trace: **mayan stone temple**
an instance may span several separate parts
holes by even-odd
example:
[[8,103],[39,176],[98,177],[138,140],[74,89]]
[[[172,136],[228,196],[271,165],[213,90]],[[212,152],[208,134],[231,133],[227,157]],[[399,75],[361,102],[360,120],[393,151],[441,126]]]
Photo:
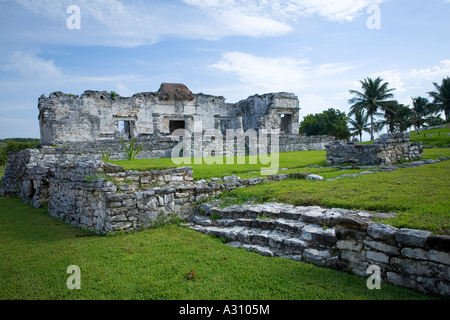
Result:
[[193,94],[184,84],[175,84],[163,83],[157,92],[136,93],[131,97],[124,97],[104,91],[86,91],[80,96],[58,92],[51,93],[48,97],[40,96],[38,104],[42,146],[66,146],[66,153],[92,154],[95,159],[100,155],[99,149],[108,149],[111,153],[111,159],[121,159],[123,150],[117,139],[128,140],[135,138],[140,142],[147,142],[140,157],[145,158],[153,158],[170,157],[170,152],[176,143],[170,138],[176,129],[183,129],[192,132],[216,129],[224,135],[228,129],[248,131],[248,130],[276,132],[280,135],[280,151],[311,150],[324,150],[326,144],[334,140],[330,137],[299,137],[299,101],[296,95],[289,93],[274,93],[252,96],[236,103],[227,103],[224,97],[204,94]]

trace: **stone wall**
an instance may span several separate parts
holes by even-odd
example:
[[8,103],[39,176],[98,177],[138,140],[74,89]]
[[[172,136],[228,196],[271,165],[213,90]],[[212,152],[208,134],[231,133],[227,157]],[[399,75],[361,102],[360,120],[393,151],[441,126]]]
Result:
[[109,92],[99,91],[85,91],[81,96],[59,92],[54,92],[47,96],[40,96],[38,103],[41,140],[42,145],[61,145],[77,143],[100,142],[111,141],[118,138],[128,140],[135,137],[142,138],[152,137],[155,143],[161,136],[170,135],[176,128],[185,129],[191,132],[201,132],[212,129],[217,129],[223,132],[227,129],[256,129],[276,130],[281,128],[285,134],[298,134],[299,104],[298,97],[290,93],[274,93],[253,96],[234,104],[225,102],[225,97],[202,94],[191,94],[188,88],[184,89],[189,92],[185,97],[176,98],[161,92],[150,92],[138,93],[130,97],[112,96]]
[[218,204],[200,204],[198,214],[190,217],[191,228],[203,233],[226,239],[229,245],[245,249],[265,256],[286,258],[354,273],[367,278],[373,274],[368,272],[369,265],[379,267],[381,281],[427,293],[434,293],[450,296],[450,235],[433,235],[427,231],[397,228],[376,222],[377,220],[393,217],[393,213],[378,213],[313,206],[307,207],[276,203],[266,203],[262,204],[236,205],[222,209]]
[[339,259],[342,269],[367,277],[366,271],[369,265],[375,265],[380,268],[382,281],[428,293],[437,293],[450,296],[450,236],[440,235],[432,235],[429,231],[406,229],[399,229],[388,225],[371,223],[355,220],[348,223],[338,225],[336,229],[336,236],[337,240],[336,247],[339,252]]
[[409,142],[409,133],[397,133],[390,135],[384,135],[379,139],[375,140],[374,144],[361,145],[350,142],[337,141],[326,145],[327,155],[327,164],[348,164],[371,165],[378,165],[383,164],[387,165],[404,161],[410,161],[422,158],[423,151],[421,143]]
[[185,219],[194,209],[194,202],[215,195],[216,189],[193,182],[192,168],[188,167],[165,170],[155,170],[143,172],[133,171],[125,171],[121,167],[97,161],[68,162],[61,163],[36,163],[28,164],[23,176],[19,194],[24,202],[30,203],[37,208],[47,204],[51,216],[56,217],[74,225],[104,234],[122,230],[138,230],[175,217]]
[[48,201],[48,209],[51,215],[64,220],[74,225],[105,234],[117,231],[139,230],[176,217],[184,218],[191,213],[195,197],[206,191],[196,189],[193,181],[191,168],[181,168],[163,171],[157,170],[144,172],[124,171],[119,167],[97,162],[66,163],[54,169],[55,174],[50,181],[50,197]]
[[323,136],[310,136],[288,135],[281,135],[279,142],[280,152],[303,151],[321,151],[326,149],[326,145],[334,142],[335,138],[331,136],[321,135]]

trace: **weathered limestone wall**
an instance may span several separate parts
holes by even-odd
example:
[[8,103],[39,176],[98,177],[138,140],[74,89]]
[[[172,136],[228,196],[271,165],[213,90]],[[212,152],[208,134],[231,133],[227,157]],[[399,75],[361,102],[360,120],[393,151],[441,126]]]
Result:
[[384,164],[388,165],[402,161],[410,161],[422,158],[423,151],[421,143],[409,142],[409,133],[397,133],[390,135],[383,135],[380,139],[375,140],[374,144],[365,145],[361,145],[350,142],[336,141],[326,146],[327,154],[327,164],[357,164],[361,165]]
[[228,116],[232,106],[225,103],[225,98],[200,94],[192,101],[183,100],[179,101],[169,100],[160,100],[158,93],[142,93],[136,94],[131,97],[122,97],[117,95],[113,100],[109,92],[86,91],[80,96],[57,92],[52,93],[47,97],[41,96],[38,103],[41,134],[41,144],[46,145],[63,145],[69,143],[103,141],[111,140],[116,138],[129,139],[120,133],[118,126],[119,121],[133,121],[133,126],[130,130],[130,135],[146,137],[157,134],[169,134],[169,120],[181,120],[186,121],[186,129],[192,129],[194,120],[199,122],[203,128],[214,128],[215,121],[213,115]]
[[355,273],[362,276],[367,276],[366,272],[369,265],[375,265],[380,268],[382,280],[386,282],[420,291],[427,293],[435,293],[450,296],[450,237],[443,235],[433,235],[428,231],[408,229],[399,229],[388,225],[371,223],[356,220],[351,222],[338,225],[336,229],[336,236],[337,240],[336,247],[339,252],[339,258],[342,269]]
[[191,228],[203,233],[226,238],[229,245],[242,248],[270,257],[282,257],[354,273],[367,278],[373,274],[367,272],[370,265],[378,268],[381,281],[427,293],[434,293],[450,296],[450,235],[433,235],[427,231],[407,229],[399,229],[388,225],[377,223],[375,218],[387,218],[395,214],[377,213],[313,206],[307,207],[276,203],[266,203],[254,205],[236,205],[224,208],[208,204],[200,204],[198,215],[190,216]]
[[257,95],[241,101],[235,104],[226,103],[224,97],[201,94],[192,94],[193,99],[166,99],[158,92],[137,93],[131,97],[112,96],[107,91],[85,91],[81,96],[56,92],[51,93],[48,97],[40,96],[38,103],[42,145],[61,145],[77,143],[86,143],[110,141],[119,138],[126,140],[135,137],[150,139],[156,143],[160,138],[171,134],[171,121],[182,122],[185,129],[191,132],[202,132],[209,129],[220,129],[223,133],[227,129],[277,129],[282,128],[286,134],[298,134],[299,104],[298,99],[294,94],[284,93],[272,93],[261,96]]
[[326,149],[326,145],[334,142],[335,138],[331,136],[309,136],[287,135],[282,135],[279,140],[280,152],[303,151],[321,151]]
[[35,163],[26,165],[19,191],[23,201],[31,204],[37,208],[47,204],[51,216],[59,218],[71,224],[104,234],[122,230],[138,230],[175,217],[186,218],[193,211],[195,202],[215,194],[216,190],[194,183],[192,175],[192,169],[188,167],[166,170],[154,170],[145,172],[131,171],[124,171],[121,167],[104,163],[100,161],[81,161],[79,162],[47,163]]
[[[291,93],[274,93],[276,94],[255,95],[236,103],[236,107],[237,113],[241,113],[243,117],[243,127],[244,131],[251,129],[263,129],[272,130],[281,129],[281,132],[287,134],[299,134],[299,129],[298,125],[299,121],[299,102],[297,96]],[[282,115],[291,117],[290,118],[289,124],[285,131],[282,127]]]

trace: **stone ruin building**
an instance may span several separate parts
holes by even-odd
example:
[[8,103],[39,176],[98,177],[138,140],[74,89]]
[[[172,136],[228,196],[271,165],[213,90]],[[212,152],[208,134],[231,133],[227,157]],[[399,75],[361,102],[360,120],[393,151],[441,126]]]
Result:
[[49,97],[41,96],[38,104],[42,145],[53,145],[84,142],[100,142],[118,138],[127,139],[135,137],[143,138],[147,137],[168,136],[177,129],[194,130],[194,122],[202,123],[202,129],[220,129],[224,134],[226,129],[265,129],[269,130],[280,129],[281,133],[291,135],[298,135],[299,105],[297,97],[290,93],[274,93],[260,96],[256,95],[234,104],[225,102],[224,97],[201,94],[193,94],[184,84],[173,84],[163,83],[158,92],[139,93],[129,97],[123,97],[106,92],[86,91],[80,96],[55,92],[51,93]]
[[124,97],[104,91],[86,91],[80,96],[58,92],[53,92],[47,97],[43,95],[38,100],[41,146],[65,147],[64,153],[91,154],[94,158],[98,158],[100,148],[111,151],[111,159],[120,159],[123,155],[123,150],[117,139],[128,140],[136,137],[138,142],[148,142],[143,149],[141,158],[151,158],[170,157],[170,151],[176,143],[170,137],[176,129],[185,129],[192,133],[198,130],[217,129],[225,136],[227,129],[241,129],[245,132],[250,129],[257,131],[263,129],[269,132],[277,131],[280,136],[280,151],[311,150],[324,150],[326,144],[335,139],[331,137],[299,137],[299,102],[297,96],[291,93],[274,93],[252,96],[236,103],[227,103],[224,97],[204,94],[193,94],[184,84],[163,83],[157,92],[136,93],[131,97]]

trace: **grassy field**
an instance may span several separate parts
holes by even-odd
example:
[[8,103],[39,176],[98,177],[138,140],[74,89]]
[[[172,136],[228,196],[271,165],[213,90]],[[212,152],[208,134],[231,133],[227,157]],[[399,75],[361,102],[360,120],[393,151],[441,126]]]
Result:
[[[51,300],[95,299],[198,300],[248,300],[286,300],[293,299],[362,300],[429,299],[434,298],[383,283],[380,290],[367,290],[365,278],[282,258],[270,258],[224,245],[217,239],[174,224],[131,234],[122,234],[114,236],[98,236],[73,227],[52,218],[43,210],[36,210],[14,198],[0,198],[0,290],[0,299]],[[70,275],[66,272],[69,265],[78,265],[81,270],[81,290],[69,290],[65,284]]]
[[[173,163],[171,158],[155,159],[140,159],[130,160],[108,161],[111,163],[122,166],[126,170],[133,170],[144,171],[158,169],[164,169],[176,167],[189,166],[193,168],[195,180],[206,179],[217,177],[221,178],[225,176],[234,175],[244,178],[268,176],[261,174],[261,169],[270,167],[270,165],[263,164],[259,161],[255,164],[250,164],[251,159],[248,157],[242,158],[234,157],[233,164],[226,164],[226,160],[223,160],[223,164],[215,164],[209,165],[204,163],[200,164],[195,164],[194,158],[191,164],[183,164],[177,165]],[[279,169],[290,169],[286,170],[271,171],[266,169],[263,170],[269,174],[276,174],[297,172],[324,173],[337,172],[339,169],[327,168],[320,168],[308,167],[313,165],[322,166],[326,166],[326,151],[297,151],[295,152],[289,152],[279,153]],[[436,159],[440,157],[450,157],[450,148],[431,148],[429,149],[424,149],[424,159]],[[347,173],[356,173],[360,171],[353,171],[349,165],[349,172],[342,172],[336,175]],[[333,174],[323,175],[329,178],[334,176]],[[243,162],[246,164],[238,164],[238,160]]]
[[446,127],[444,128],[433,129],[427,130],[420,130],[418,134],[415,130],[410,132],[410,141],[421,142],[425,145],[432,146],[450,146],[450,127]]
[[230,203],[242,203],[249,200],[258,202],[273,201],[288,203],[295,205],[315,205],[382,212],[398,212],[398,217],[383,221],[394,226],[428,230],[438,234],[450,234],[450,199],[449,195],[450,185],[450,160],[439,163],[416,168],[403,169],[392,172],[380,172],[352,178],[344,178],[333,181],[318,181],[290,179],[275,183],[267,183],[245,188],[240,188],[222,195],[231,198]]
[[[247,157],[231,157],[232,161],[228,160],[232,164],[227,164],[227,159],[224,157],[221,164],[215,164],[209,165],[204,163],[196,164],[197,159],[192,159],[191,163],[176,165],[173,163],[171,158],[157,159],[139,159],[131,160],[109,161],[112,163],[122,166],[127,170],[135,170],[142,171],[174,167],[191,166],[194,172],[194,177],[196,180],[207,179],[214,177],[222,177],[232,175],[238,175],[245,173],[256,171],[260,171],[265,168],[270,168],[270,164],[262,164],[258,157]],[[326,161],[325,155],[326,151],[300,151],[298,152],[286,152],[277,154],[279,161],[279,168],[297,168],[312,165],[325,165]],[[277,172],[270,171],[271,174],[276,174]],[[242,162],[245,164],[238,164]]]
[[[260,202],[267,201],[276,201],[299,205],[318,205],[326,207],[336,207],[383,212],[394,212],[398,214],[396,218],[384,222],[394,226],[428,230],[438,234],[450,234],[450,204],[448,190],[450,190],[450,160],[436,164],[417,168],[400,169],[394,172],[381,172],[353,178],[346,178],[335,181],[326,181],[318,183],[308,180],[291,179],[276,183],[262,184],[244,189],[240,189],[225,194],[231,203],[240,203],[251,200]],[[300,151],[288,153],[280,153],[280,168],[293,168],[288,170],[281,170],[277,173],[289,173],[298,172],[318,174],[326,178],[331,178],[345,174],[352,174],[364,171],[355,169],[341,170],[325,166],[325,151]],[[242,178],[256,177],[261,176],[260,168],[261,164],[251,166],[237,165],[216,165],[197,165],[194,169],[194,176],[197,180],[233,174],[237,174]],[[122,165],[127,169],[147,170],[153,167],[160,167],[164,164],[169,166],[171,159],[119,161],[113,163]],[[436,159],[440,157],[450,157],[450,148],[432,148],[424,150],[424,159]],[[319,165],[325,167],[308,167],[312,165]]]

